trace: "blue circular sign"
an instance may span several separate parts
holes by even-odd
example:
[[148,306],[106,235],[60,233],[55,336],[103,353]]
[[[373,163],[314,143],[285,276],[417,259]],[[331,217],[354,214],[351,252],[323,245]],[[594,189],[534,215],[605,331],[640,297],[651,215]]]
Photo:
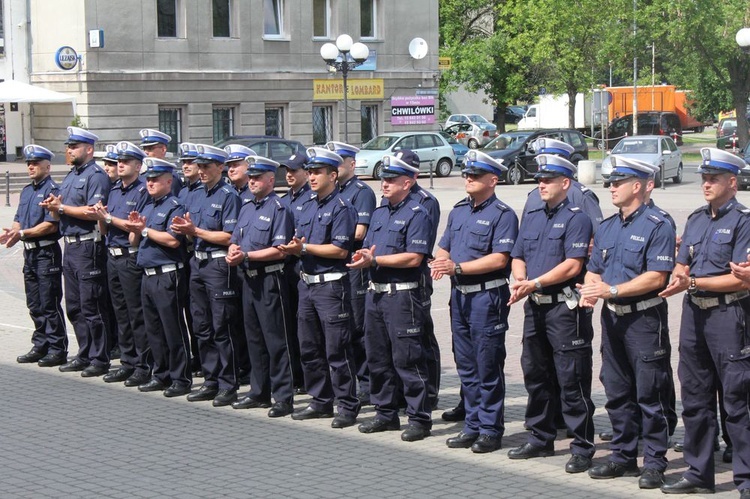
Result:
[[55,60],[56,64],[60,69],[65,70],[71,70],[75,68],[78,63],[78,55],[72,47],[68,46],[62,46],[56,51],[55,56]]

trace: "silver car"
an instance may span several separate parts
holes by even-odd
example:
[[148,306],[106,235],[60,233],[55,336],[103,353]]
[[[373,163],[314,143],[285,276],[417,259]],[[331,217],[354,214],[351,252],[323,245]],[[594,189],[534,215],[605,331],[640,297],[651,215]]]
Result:
[[637,136],[624,138],[611,150],[610,154],[603,160],[601,169],[604,187],[609,187],[610,183],[608,180],[612,170],[610,155],[616,155],[639,160],[659,168],[661,172],[655,179],[655,185],[660,187],[662,178],[666,180],[671,178],[674,183],[682,183],[683,169],[682,155],[671,137],[651,135],[652,136]]
[[476,149],[485,146],[493,139],[498,136],[497,128],[494,124],[488,123],[463,123],[452,125],[442,130],[454,137],[459,143],[463,144],[472,149]]
[[356,156],[355,174],[362,176],[370,176],[379,180],[382,169],[382,158],[386,155],[394,155],[399,149],[410,149],[417,153],[420,159],[420,171],[427,172],[432,168],[438,177],[444,177],[449,176],[456,161],[456,156],[452,147],[439,132],[395,132],[379,135],[364,145]]

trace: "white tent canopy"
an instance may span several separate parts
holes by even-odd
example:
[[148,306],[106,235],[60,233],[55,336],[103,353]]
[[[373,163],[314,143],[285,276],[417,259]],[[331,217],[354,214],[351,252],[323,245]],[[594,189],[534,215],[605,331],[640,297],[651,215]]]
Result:
[[60,103],[71,102],[75,113],[75,97],[63,93],[57,92],[40,87],[12,80],[0,82],[0,102],[37,103]]

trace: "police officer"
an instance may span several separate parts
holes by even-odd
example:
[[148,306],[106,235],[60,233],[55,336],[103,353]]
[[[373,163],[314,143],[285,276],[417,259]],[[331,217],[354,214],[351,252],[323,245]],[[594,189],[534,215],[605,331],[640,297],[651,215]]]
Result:
[[373,214],[370,227],[362,249],[356,252],[349,267],[356,269],[369,269],[371,280],[366,302],[365,333],[367,360],[370,371],[371,399],[375,406],[376,417],[358,426],[361,433],[371,433],[401,429],[398,414],[399,394],[403,393],[406,400],[409,425],[400,435],[403,441],[420,441],[431,434],[431,407],[428,397],[426,383],[426,360],[423,348],[424,320],[423,293],[420,288],[429,250],[428,241],[431,228],[426,210],[408,197],[418,168],[394,156],[385,156],[382,161],[384,166],[381,174],[383,195],[389,204],[377,208]]
[[475,453],[486,453],[500,449],[504,428],[504,404],[505,394],[504,371],[509,292],[508,285],[510,254],[518,234],[518,220],[514,212],[495,196],[494,189],[507,167],[482,152],[469,151],[463,174],[468,197],[456,204],[449,216],[448,223],[431,267],[433,276],[436,280],[448,275],[451,279],[450,313],[454,354],[463,392],[466,415],[463,429],[457,436],[449,438],[445,443],[452,448],[470,448]]
[[523,350],[521,360],[525,385],[529,395],[526,413],[526,425],[531,431],[525,444],[509,452],[510,459],[524,459],[553,455],[556,435],[555,415],[558,407],[574,439],[570,445],[572,455],[565,467],[566,472],[579,473],[588,470],[595,450],[593,421],[594,405],[591,399],[592,369],[592,335],[589,330],[579,328],[578,296],[575,285],[582,280],[592,232],[592,223],[581,208],[572,204],[568,195],[576,170],[576,166],[562,157],[542,154],[535,157],[540,167],[535,177],[539,183],[539,192],[545,203],[544,208],[533,209],[523,218],[512,254],[512,271],[516,282],[512,286],[511,305],[529,296],[524,306]]
[[140,391],[146,392],[162,390],[165,397],[176,397],[190,393],[192,381],[189,360],[188,333],[181,308],[187,297],[187,276],[185,272],[184,237],[169,228],[172,219],[184,216],[185,210],[176,197],[172,195],[171,188],[174,166],[167,161],[156,158],[145,158],[147,187],[151,200],[143,209],[142,214],[134,211],[129,214],[126,226],[140,241],[137,257],[139,266],[144,270],[140,289],[147,335],[153,356],[153,372],[150,380],[138,387]]
[[[168,152],[168,145],[171,141],[171,136],[158,130],[150,129],[141,129],[139,133],[141,137],[141,141],[140,145],[147,156],[162,159],[166,159]],[[177,170],[173,170],[173,179],[172,192],[177,197],[182,188],[182,181],[176,171]]]
[[[179,145],[180,151],[180,159],[185,185],[178,195],[178,200],[188,213],[190,208],[194,206],[193,199],[199,191],[205,189],[200,179],[200,172],[198,166],[195,162],[198,156],[197,146],[192,143],[184,142]],[[181,304],[190,340],[191,352],[191,359],[190,364],[193,377],[202,377],[203,373],[201,369],[200,356],[198,341],[194,334],[192,314],[190,310],[190,301],[189,286],[186,285],[186,298]],[[183,253],[186,258],[184,270],[186,283],[190,283],[190,266],[189,262],[193,252],[193,242],[185,240]]]
[[[659,488],[663,482],[663,473],[667,466],[668,428],[665,403],[672,389],[669,362],[671,350],[668,333],[665,300],[657,295],[664,288],[668,274],[674,266],[675,235],[669,223],[655,211],[644,205],[646,186],[651,170],[640,165],[615,160],[610,189],[613,203],[620,211],[603,221],[595,235],[592,253],[583,285],[579,285],[582,306],[592,307],[599,298],[607,300],[601,314],[602,338],[602,359],[601,378],[607,398],[606,407],[613,428],[612,453],[607,463],[589,469],[589,476],[598,479],[640,475],[638,487],[646,489]],[[640,411],[642,421],[644,468],[642,475],[637,463],[639,423],[637,415]]]
[[63,365],[67,359],[68,342],[65,321],[61,309],[62,287],[62,258],[59,243],[58,221],[39,204],[51,194],[57,194],[59,188],[56,182],[50,177],[51,163],[54,154],[46,148],[36,145],[27,145],[23,150],[31,183],[24,187],[21,193],[18,208],[10,228],[5,228],[0,236],[0,243],[10,248],[20,241],[24,248],[24,259],[23,272],[27,306],[34,325],[31,351],[17,358],[18,363],[37,363],[41,368]]
[[688,217],[671,282],[661,295],[666,297],[687,290],[683,303],[680,336],[678,373],[680,377],[685,431],[683,451],[688,468],[677,482],[662,485],[663,493],[709,493],[714,491],[715,482],[713,449],[717,418],[715,400],[716,387],[721,383],[727,419],[727,429],[734,448],[733,462],[734,482],[742,497],[750,497],[750,417],[748,413],[748,390],[747,373],[750,369],[750,337],[746,323],[750,300],[741,280],[731,272],[730,262],[737,264],[745,261],[750,248],[750,211],[736,201],[737,175],[745,165],[742,159],[728,152],[712,148],[702,148],[703,161],[698,171],[701,175],[703,194],[708,204],[695,211]]
[[[118,325],[114,307],[109,295],[109,290],[106,288],[107,294],[106,302],[107,306],[107,314],[109,321],[107,329],[108,333],[107,343],[109,347],[109,354],[110,360],[120,359],[120,351],[118,341]],[[117,144],[108,144],[105,148],[105,154],[97,164],[105,171],[110,180],[110,185],[114,185],[118,181],[119,177],[117,171],[118,159]],[[108,255],[105,251],[105,260]],[[101,222],[99,226],[101,230]]]
[[59,195],[52,193],[40,204],[59,220],[60,232],[65,242],[63,272],[67,315],[74,327],[79,349],[75,358],[58,369],[63,372],[80,372],[83,377],[101,376],[107,373],[110,365],[107,342],[106,285],[104,281],[105,271],[104,249],[95,216],[90,213],[89,207],[100,202],[106,204],[110,186],[108,175],[94,162],[94,145],[98,138],[95,134],[78,127],[67,127],[69,136],[66,142],[68,162],[74,166],[61,183]]
[[117,167],[118,161],[117,146],[114,144],[108,144],[105,150],[105,154],[101,160],[100,165],[110,179],[110,183],[113,185],[117,182],[118,178]]
[[[299,228],[299,216],[306,209],[306,204],[317,199],[317,194],[311,190],[309,182],[309,174],[305,166],[309,160],[306,154],[294,153],[287,160],[280,163],[280,167],[286,170],[285,176],[289,189],[279,200],[289,209],[292,216],[295,230]],[[288,312],[287,325],[290,339],[288,343],[291,365],[294,378],[295,392],[299,394],[306,394],[302,365],[300,359],[299,341],[297,331],[297,314],[299,299],[298,291],[300,266],[298,256],[286,256],[284,276],[287,282],[289,307]]]
[[232,232],[235,228],[240,207],[240,200],[233,188],[222,181],[222,172],[227,155],[224,150],[208,145],[196,146],[199,154],[196,160],[205,189],[195,194],[194,204],[184,216],[174,216],[171,227],[175,233],[189,237],[194,242],[194,252],[190,262],[190,293],[194,332],[198,339],[204,382],[202,388],[186,397],[190,401],[203,401],[212,400],[215,407],[228,405],[236,400],[238,384],[234,348],[231,328],[235,325],[239,307],[237,291],[238,287],[236,269],[229,267],[225,259]]
[[98,203],[91,208],[91,214],[98,219],[101,232],[106,235],[107,257],[107,278],[109,293],[117,323],[118,340],[121,368],[104,376],[104,382],[122,382],[128,380],[128,386],[137,386],[149,380],[151,356],[145,329],[140,293],[142,274],[142,270],[137,264],[138,246],[130,242],[130,233],[125,226],[131,211],[141,212],[149,199],[146,187],[138,177],[145,154],[141,149],[129,142],[124,141],[117,144],[118,156],[118,180],[110,190],[107,206]]
[[[249,177],[249,190],[255,198],[243,205],[229,247],[227,262],[232,266],[239,266],[243,283],[242,296],[244,323],[251,364],[251,388],[247,396],[231,405],[236,409],[270,407],[269,417],[282,417],[292,413],[294,391],[288,344],[290,339],[287,326],[288,312],[287,286],[284,277],[284,254],[277,248],[291,239],[294,233],[293,218],[290,211],[282,204],[274,191],[275,177],[278,164],[270,159],[253,155],[243,160],[250,166],[246,170]],[[276,403],[271,408],[272,396]]]
[[[357,178],[354,172],[356,165],[355,158],[360,149],[348,144],[332,141],[327,143],[327,147],[342,157],[343,162],[338,166],[339,174],[338,182],[342,197],[353,205],[357,213],[357,220],[353,250],[357,251],[361,248],[370,223],[370,218],[376,206],[376,198],[372,188]],[[351,289],[353,319],[352,348],[359,386],[358,397],[362,405],[369,405],[369,371],[367,367],[364,334],[365,297],[367,293],[368,275],[367,270],[354,268],[349,270],[349,277]]]
[[243,204],[254,199],[254,195],[250,192],[247,172],[248,168],[247,157],[257,155],[253,149],[237,144],[226,145],[224,149],[228,155],[226,162],[228,178],[234,187]]
[[310,173],[310,183],[317,199],[308,203],[300,216],[295,237],[287,244],[280,247],[286,254],[300,257],[301,269],[299,287],[298,332],[305,387],[312,400],[306,408],[292,413],[292,419],[299,420],[333,417],[334,398],[338,404],[338,413],[332,422],[333,428],[342,428],[354,425],[360,408],[356,393],[356,377],[351,350],[351,308],[350,289],[346,264],[350,255],[355,232],[356,214],[352,205],[341,198],[337,184],[338,166],[342,161],[341,157],[328,149],[311,148],[306,151],[310,160],[306,167]]

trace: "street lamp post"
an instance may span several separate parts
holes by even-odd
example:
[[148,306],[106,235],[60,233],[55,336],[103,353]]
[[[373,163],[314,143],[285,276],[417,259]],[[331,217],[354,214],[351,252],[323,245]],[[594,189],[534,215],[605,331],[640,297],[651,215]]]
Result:
[[652,44],[646,47],[651,49],[652,53],[652,76],[651,95],[652,99],[651,100],[651,111],[655,111],[655,80],[655,42],[652,42]]
[[347,81],[349,71],[364,63],[369,55],[369,50],[365,44],[359,42],[353,43],[352,37],[347,34],[342,34],[336,39],[336,43],[327,43],[322,46],[320,52],[321,56],[328,66],[333,70],[342,73],[343,83],[344,117],[344,139],[348,144],[348,85]]

